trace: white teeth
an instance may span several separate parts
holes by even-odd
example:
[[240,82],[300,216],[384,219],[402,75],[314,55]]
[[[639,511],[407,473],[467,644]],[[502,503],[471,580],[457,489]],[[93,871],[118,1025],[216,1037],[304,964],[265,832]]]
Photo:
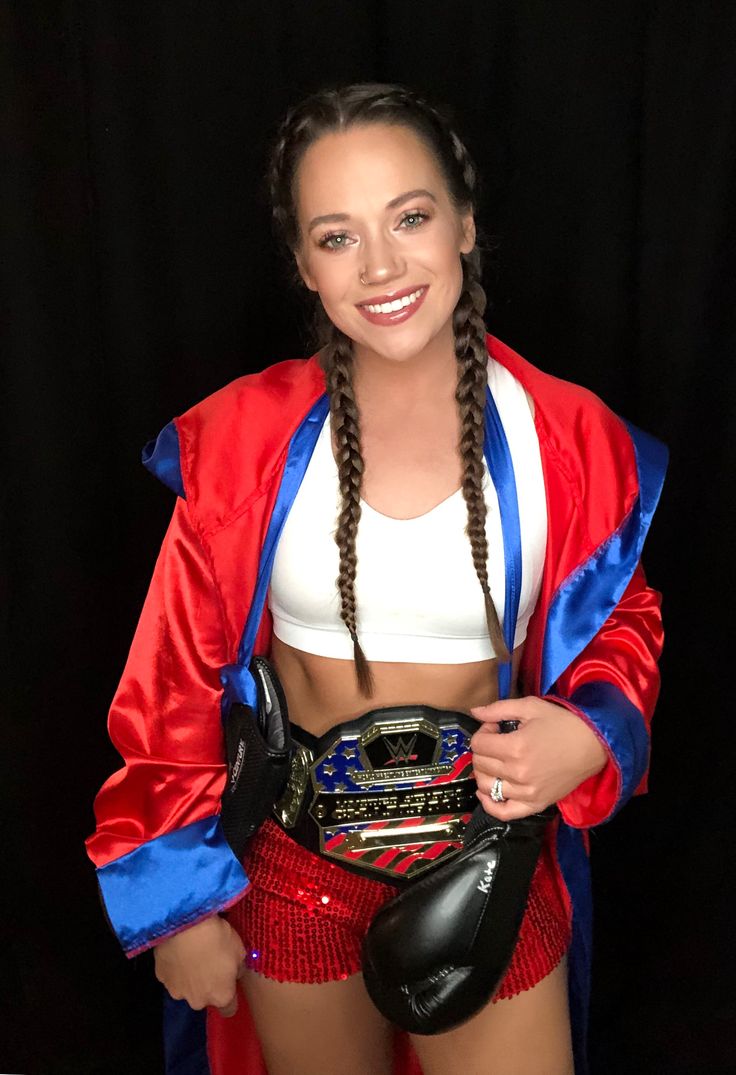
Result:
[[375,314],[381,313],[385,314],[397,311],[415,302],[425,289],[421,288],[413,293],[400,299],[394,300],[393,302],[376,305],[366,305],[366,309]]

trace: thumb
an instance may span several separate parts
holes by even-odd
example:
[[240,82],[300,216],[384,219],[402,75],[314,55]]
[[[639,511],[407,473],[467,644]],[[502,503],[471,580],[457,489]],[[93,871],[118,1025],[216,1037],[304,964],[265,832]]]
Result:
[[220,1015],[226,1018],[229,1018],[236,1014],[238,1007],[238,1002],[237,989],[236,989],[230,1002],[226,1005],[217,1009]]
[[236,975],[233,995],[230,1001],[224,1006],[217,1009],[220,1014],[225,1018],[229,1018],[236,1014],[238,1007],[238,982],[242,977],[246,968],[245,953],[244,949],[240,951],[240,963],[237,970]]

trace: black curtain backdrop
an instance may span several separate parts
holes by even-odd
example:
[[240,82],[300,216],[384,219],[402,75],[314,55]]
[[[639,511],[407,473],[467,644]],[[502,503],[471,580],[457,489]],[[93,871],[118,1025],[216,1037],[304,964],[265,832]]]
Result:
[[537,365],[594,389],[618,412],[667,442],[671,471],[643,558],[651,583],[663,592],[667,633],[662,692],[654,720],[651,789],[591,836],[596,915],[591,1054],[594,1075],[732,1072],[736,1045],[728,873],[734,827],[730,689],[734,566],[729,529],[736,449],[734,439],[736,6],[729,0],[678,2],[559,0],[421,2],[320,0],[129,2],[0,2],[3,250],[2,523],[9,582],[2,604],[9,704],[3,705],[3,904],[0,910],[0,1069],[37,1075],[118,1075],[161,1071],[160,996],[149,954],[127,962],[105,924],[82,840],[93,829],[92,796],[120,760],[106,737],[105,720],[173,503],[139,463],[140,449],[169,419],[236,376],[309,351],[303,306],[288,286],[261,189],[266,145],[289,103],[326,83],[374,79],[405,82],[450,105],[486,183],[479,220],[499,245],[485,272],[488,328]]

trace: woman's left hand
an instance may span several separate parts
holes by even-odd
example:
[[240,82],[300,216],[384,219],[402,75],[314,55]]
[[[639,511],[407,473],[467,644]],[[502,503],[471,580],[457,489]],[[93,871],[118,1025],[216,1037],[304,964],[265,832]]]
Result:
[[[504,821],[525,817],[538,812],[563,798],[587,778],[601,771],[608,758],[608,753],[596,734],[581,718],[564,707],[534,696],[503,700],[471,709],[470,713],[484,725],[470,739],[479,800],[486,812]],[[503,780],[501,791],[507,802],[494,802],[489,795],[495,778]],[[498,732],[498,721],[520,720],[520,727],[509,733]]]

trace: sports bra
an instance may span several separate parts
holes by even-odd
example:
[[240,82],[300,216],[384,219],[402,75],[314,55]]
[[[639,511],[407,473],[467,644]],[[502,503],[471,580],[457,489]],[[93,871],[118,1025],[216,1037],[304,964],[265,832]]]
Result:
[[[355,586],[358,638],[368,661],[451,664],[481,661],[494,656],[487,629],[483,596],[466,534],[467,508],[460,488],[428,512],[405,520],[382,515],[363,500],[356,541],[357,567]],[[334,539],[340,507],[337,463],[333,457],[329,413],[278,541],[268,595],[275,636],[290,646],[318,655],[352,661],[354,646],[339,614],[340,604],[336,581],[339,570],[339,552]],[[488,381],[509,444],[517,486],[522,548],[522,582],[514,648],[526,638],[527,626],[540,592],[547,534],[546,500],[538,438],[524,389],[507,369],[489,358]],[[503,623],[505,596],[504,550],[497,494],[484,460],[483,489],[487,507],[488,585],[500,619]]]

